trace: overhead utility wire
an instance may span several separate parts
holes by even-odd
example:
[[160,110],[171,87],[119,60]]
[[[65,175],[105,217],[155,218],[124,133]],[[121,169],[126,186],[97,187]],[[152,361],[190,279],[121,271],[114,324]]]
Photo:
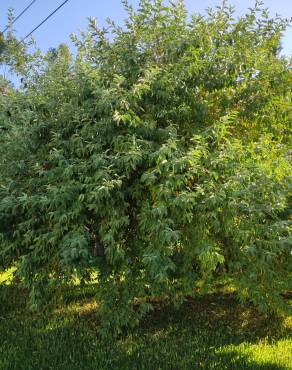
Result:
[[39,28],[50,18],[59,10],[70,0],[66,0],[61,4],[51,13],[39,24],[29,33],[24,37],[22,39],[18,44],[18,45],[20,44],[30,36]]
[[6,32],[12,24],[13,25],[28,9],[38,0],[33,0],[14,20],[13,18],[13,21],[8,25],[6,27],[2,32],[2,34]]

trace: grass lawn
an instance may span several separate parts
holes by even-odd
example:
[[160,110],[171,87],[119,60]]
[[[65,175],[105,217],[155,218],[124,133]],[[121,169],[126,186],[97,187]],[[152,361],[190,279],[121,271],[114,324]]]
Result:
[[93,297],[93,287],[86,288],[74,287],[67,293],[63,303],[44,313],[32,314],[25,309],[25,294],[12,286],[1,284],[0,289],[0,370],[44,370],[48,369],[59,370],[85,370],[102,369],[106,370],[155,369],[177,370],[182,369],[232,369],[236,370],[283,369],[292,369],[292,338],[289,339],[289,323],[291,328],[291,319],[272,318],[258,313],[251,307],[243,307],[238,304],[233,294],[218,293],[195,299],[189,299],[178,311],[168,305],[158,304],[154,311],[144,319],[139,328],[115,340],[101,341],[96,332],[98,325],[96,314],[97,307]]

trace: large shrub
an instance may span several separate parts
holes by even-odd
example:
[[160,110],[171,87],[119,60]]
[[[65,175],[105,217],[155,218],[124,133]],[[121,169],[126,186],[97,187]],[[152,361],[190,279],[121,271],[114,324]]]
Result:
[[1,97],[1,130],[0,191],[0,265],[4,268],[16,264],[18,277],[31,292],[31,304],[36,305],[48,300],[46,287],[69,283],[76,275],[82,280],[89,280],[95,271],[102,329],[106,332],[137,324],[141,316],[151,308],[148,297],[165,296],[178,304],[184,296],[191,293],[198,282],[206,289],[216,277],[225,275],[237,288],[241,298],[249,299],[262,310],[282,311],[286,309],[281,294],[289,289],[291,261],[291,222],[289,204],[291,165],[290,139],[291,121],[291,73],[289,61],[279,55],[281,36],[288,22],[279,18],[271,19],[259,2],[244,16],[234,20],[233,10],[225,3],[214,11],[210,10],[204,15],[188,16],[182,3],[165,5],[160,1],[142,0],[137,11],[124,1],[128,16],[122,29],[109,21],[108,29],[99,29],[94,20],[90,20],[88,32],[79,39],[72,37],[78,52],[73,56],[65,44],[43,56],[38,50],[33,54],[24,53],[12,38],[7,49],[11,64],[22,75],[22,87]]

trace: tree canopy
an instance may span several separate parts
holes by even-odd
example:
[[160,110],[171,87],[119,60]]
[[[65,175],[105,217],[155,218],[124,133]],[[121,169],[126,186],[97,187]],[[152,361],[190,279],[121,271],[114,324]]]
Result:
[[22,85],[0,96],[0,139],[0,265],[2,269],[14,266],[23,286],[29,288],[31,305],[37,306],[50,300],[48,293],[78,277],[85,282],[96,277],[102,332],[119,331],[125,326],[136,325],[141,317],[151,308],[151,297],[163,296],[178,304],[198,286],[205,292],[217,277],[223,277],[236,287],[240,299],[251,301],[262,310],[284,312],[288,307],[280,295],[291,287],[291,106],[291,62],[279,54],[281,36],[289,22],[278,17],[273,19],[259,1],[244,16],[234,18],[234,9],[225,2],[214,10],[210,9],[203,15],[188,15],[182,1],[172,2],[141,0],[137,10],[123,0],[128,16],[122,28],[109,21],[107,28],[99,28],[94,19],[90,19],[88,31],[79,38],[71,36],[78,52],[72,54],[66,44],[43,55],[38,49],[33,52],[11,39],[4,58],[21,77]]

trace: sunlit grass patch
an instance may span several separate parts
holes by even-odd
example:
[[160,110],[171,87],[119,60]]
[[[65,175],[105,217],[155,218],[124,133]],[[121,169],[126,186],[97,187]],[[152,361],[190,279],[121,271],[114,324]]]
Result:
[[96,313],[98,309],[98,305],[95,299],[93,298],[86,301],[80,302],[75,303],[77,302],[72,303],[65,307],[63,306],[57,307],[53,310],[54,314],[59,315],[81,315],[94,314]]
[[11,284],[11,283],[13,279],[13,274],[16,270],[16,268],[14,267],[11,268],[3,272],[0,272],[0,285],[3,284],[7,285]]
[[255,344],[246,342],[241,343],[238,345],[227,345],[220,348],[215,352],[219,355],[228,355],[232,352],[232,357],[236,359],[243,358],[247,358],[246,363],[252,365],[253,363],[256,369],[258,365],[259,366],[264,369],[291,369],[292,351],[292,343],[291,339],[287,338],[285,339],[281,339],[272,343],[270,343],[267,339],[261,340]]

